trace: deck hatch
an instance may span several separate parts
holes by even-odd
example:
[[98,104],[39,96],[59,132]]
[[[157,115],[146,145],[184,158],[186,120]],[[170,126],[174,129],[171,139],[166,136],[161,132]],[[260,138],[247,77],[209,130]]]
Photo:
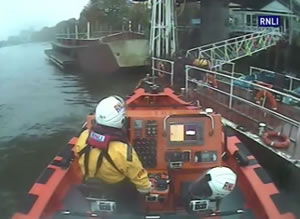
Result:
[[38,196],[33,194],[29,194],[29,192],[19,204],[17,210],[17,212],[24,214],[28,214],[34,205],[36,201],[38,198]]
[[281,214],[287,213],[291,211],[289,202],[288,201],[288,197],[285,197],[287,196],[281,193],[279,193],[271,195],[271,198],[273,202],[274,203]]
[[57,155],[60,156],[63,158],[68,158],[72,157],[72,151],[70,146],[68,145],[64,147],[62,151]]
[[43,173],[38,179],[36,183],[45,184],[46,184],[55,171],[55,169],[51,168],[47,168]]
[[255,165],[258,164],[257,160],[255,159],[250,159],[248,165],[249,166]]
[[254,168],[255,171],[258,176],[262,181],[264,184],[270,183],[273,182],[269,175],[268,174],[262,167],[257,167],[259,168]]
[[237,135],[236,134],[235,131],[228,127],[225,127],[224,130],[225,133],[226,131],[226,136],[228,137],[232,137]]
[[246,156],[252,155],[243,143],[236,143],[236,145],[241,152]]

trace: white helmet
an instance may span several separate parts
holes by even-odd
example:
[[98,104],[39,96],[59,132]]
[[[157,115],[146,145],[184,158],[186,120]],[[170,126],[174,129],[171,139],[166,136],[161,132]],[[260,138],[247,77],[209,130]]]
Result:
[[232,192],[236,184],[237,177],[235,173],[230,169],[226,167],[216,167],[209,170],[191,185],[190,190],[193,195],[199,198],[205,198],[213,200],[216,199],[221,199],[223,198]]
[[213,193],[210,199],[218,199],[223,198],[232,192],[236,184],[237,177],[235,173],[230,169],[226,167],[215,167],[207,172],[207,174],[210,174],[211,179],[208,183]]
[[125,120],[125,105],[124,101],[121,97],[117,96],[110,96],[100,101],[96,108],[95,116],[96,122],[97,124],[116,128],[122,128],[123,124]]

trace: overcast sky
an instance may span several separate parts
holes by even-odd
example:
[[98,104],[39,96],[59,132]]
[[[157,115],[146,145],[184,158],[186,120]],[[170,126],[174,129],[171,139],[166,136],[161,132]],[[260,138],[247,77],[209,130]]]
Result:
[[37,30],[45,26],[53,26],[60,21],[75,17],[77,20],[81,11],[83,7],[87,4],[89,0],[13,0],[0,0],[0,40],[6,40],[7,37],[11,35],[18,34],[20,30],[27,29],[31,27]]

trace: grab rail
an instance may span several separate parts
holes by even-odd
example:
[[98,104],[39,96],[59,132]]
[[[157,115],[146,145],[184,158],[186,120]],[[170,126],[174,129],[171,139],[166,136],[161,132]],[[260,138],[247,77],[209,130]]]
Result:
[[[155,57],[152,57],[152,77],[153,79],[156,75],[154,74],[157,72],[165,74],[171,75],[171,86],[175,85],[174,84],[174,61],[163,59]],[[159,63],[162,63],[164,65],[164,69],[161,69],[157,67],[158,62]],[[169,72],[168,70],[169,68]]]
[[[255,67],[251,66],[249,72],[250,75],[252,75],[254,71],[259,71],[259,73],[266,72],[277,75],[280,73],[277,73],[277,72],[266,69]],[[288,78],[289,82],[289,86],[288,90],[290,91],[293,90],[293,81],[295,81],[300,82],[300,79],[289,75],[280,75],[286,78]]]
[[[184,89],[189,90],[189,82],[195,83],[198,85],[202,86],[229,97],[229,102],[226,104],[229,109],[236,110],[232,106],[232,101],[235,100],[246,104],[249,106],[246,110],[250,110],[250,106],[258,109],[262,111],[261,117],[262,116],[266,117],[266,113],[272,115],[273,117],[278,119],[280,125],[275,125],[275,129],[281,129],[281,132],[285,131],[292,142],[294,142],[295,148],[291,153],[292,158],[296,156],[300,147],[299,143],[300,141],[300,121],[283,114],[274,110],[268,108],[264,106],[258,105],[257,103],[253,102],[245,97],[234,94],[233,89],[238,86],[233,85],[233,81],[240,81],[248,84],[257,88],[261,90],[266,90],[276,94],[280,94],[284,97],[291,98],[292,100],[300,102],[300,98],[297,98],[285,93],[257,84],[238,78],[222,73],[193,66],[186,65],[186,84],[185,82],[186,88]],[[203,81],[195,79],[190,77],[189,71],[192,69],[198,73],[203,75],[210,74],[218,76],[218,81],[222,83],[227,83],[228,87],[224,90],[210,86]],[[250,112],[243,111],[238,113],[248,118],[252,119]],[[219,77],[232,81],[230,84]],[[269,128],[273,129],[270,123]]]
[[[257,84],[238,78],[237,78],[224,74],[214,71],[196,67],[194,66],[186,65],[186,72],[187,78],[186,76],[186,81],[195,82],[193,79],[193,81],[189,79],[188,71],[191,69],[194,69],[200,71],[204,74],[203,72],[221,76],[227,78],[231,80],[236,80],[241,81],[245,83],[247,83],[251,85],[259,88],[263,90],[267,90],[281,95],[292,99],[300,102],[300,98],[293,97],[292,95],[281,92],[264,86]],[[262,109],[268,111],[273,114],[284,119],[288,122],[291,122],[296,125],[300,126],[300,121],[294,120],[286,116],[275,111],[271,110],[267,108],[251,102],[245,99],[241,98],[241,100],[247,101],[249,103],[253,104]],[[222,92],[222,90],[214,88],[214,90],[217,90]],[[188,88],[188,86],[186,86],[186,91]],[[232,93],[233,97],[237,97],[238,96],[234,96]]]

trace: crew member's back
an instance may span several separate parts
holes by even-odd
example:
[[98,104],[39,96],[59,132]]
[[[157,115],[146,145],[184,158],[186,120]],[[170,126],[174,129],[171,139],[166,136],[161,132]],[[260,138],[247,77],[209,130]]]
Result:
[[108,198],[115,200],[120,211],[134,211],[138,205],[138,193],[145,194],[149,193],[151,189],[151,183],[149,180],[147,172],[143,167],[135,151],[128,142],[126,132],[122,131],[125,121],[125,109],[124,102],[119,96],[112,96],[101,100],[96,109],[95,118],[91,130],[86,130],[82,132],[75,147],[79,161],[80,168],[86,182],[97,179],[100,183],[100,188]]

